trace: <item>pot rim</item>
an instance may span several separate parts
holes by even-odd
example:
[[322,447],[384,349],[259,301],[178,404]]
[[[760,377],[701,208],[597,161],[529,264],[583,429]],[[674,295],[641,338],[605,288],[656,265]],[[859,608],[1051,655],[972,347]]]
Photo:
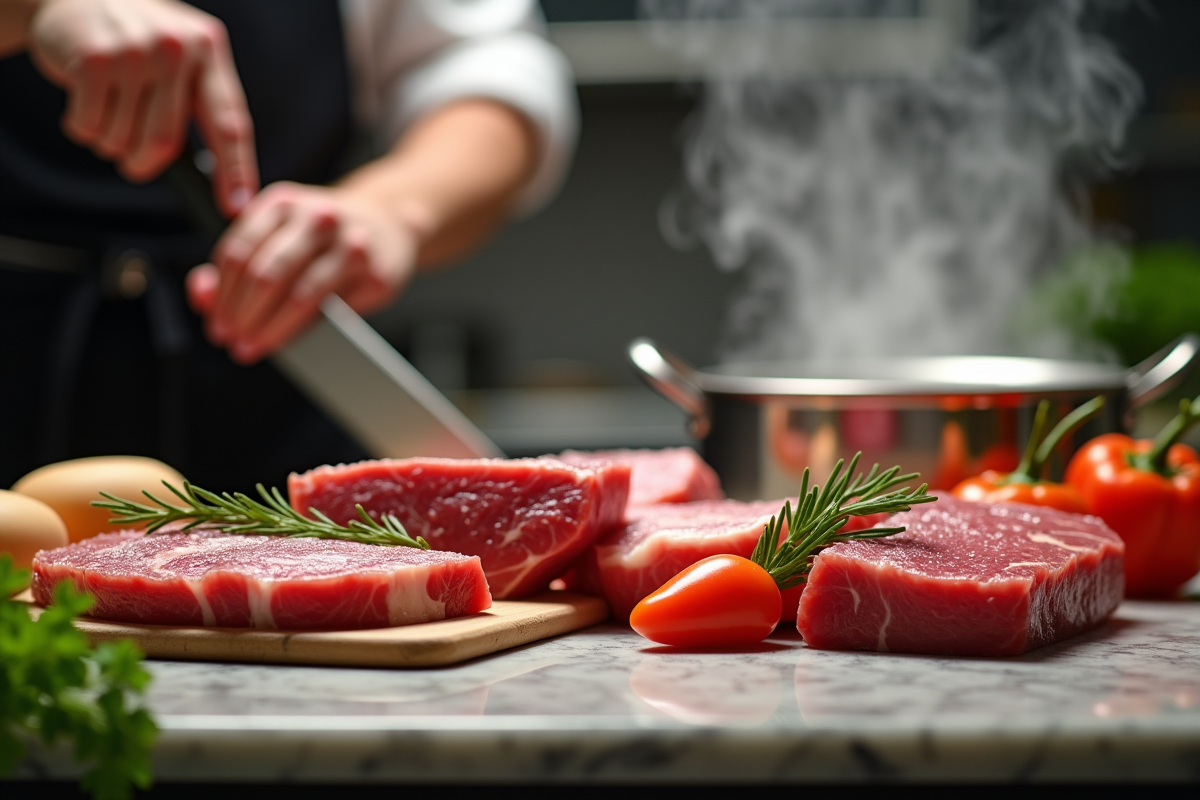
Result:
[[[633,340],[628,347],[628,359],[643,380],[689,415],[689,433],[699,440],[707,436],[711,428],[709,395],[808,398],[930,398],[1032,396],[1051,394],[1103,394],[1120,391],[1130,412],[1174,389],[1200,358],[1200,334],[1187,333],[1130,369],[1091,362],[1001,356],[937,356],[917,359],[897,358],[875,360],[873,369],[887,378],[863,378],[848,372],[848,363],[826,361],[821,369],[829,370],[836,366],[840,374],[826,372],[826,378],[807,375],[764,376],[756,373],[770,364],[790,364],[812,370],[821,362],[749,362],[719,366],[698,371],[682,359],[643,336]],[[905,371],[925,371],[925,378],[915,381]],[[1132,423],[1126,414],[1126,427]]]
[[817,397],[921,397],[1093,392],[1105,393],[1129,388],[1129,371],[1116,365],[1090,362],[1002,356],[933,356],[832,362],[828,361],[764,361],[723,364],[696,370],[691,376],[698,388],[710,394]]

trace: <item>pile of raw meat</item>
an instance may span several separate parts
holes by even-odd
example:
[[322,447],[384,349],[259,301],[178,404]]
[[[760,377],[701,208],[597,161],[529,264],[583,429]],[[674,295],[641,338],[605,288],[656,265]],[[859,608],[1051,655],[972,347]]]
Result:
[[92,615],[109,620],[160,624],[209,625],[297,630],[366,628],[436,620],[483,611],[496,599],[520,598],[542,590],[600,536],[621,523],[629,492],[630,466],[607,461],[574,465],[551,459],[495,460],[407,459],[322,467],[290,478],[291,500],[299,510],[318,509],[342,525],[357,517],[356,503],[376,517],[392,512],[413,536],[423,536],[433,548],[382,547],[339,541],[225,534],[218,530],[158,532],[119,531],[39,554],[34,559],[34,597],[40,603],[50,602],[54,585],[66,579],[97,597]]
[[[617,619],[626,619],[636,604],[678,572],[710,554],[750,555],[770,516],[779,513],[783,501],[745,502],[724,499],[716,474],[689,448],[652,451],[568,452],[536,459],[496,460],[405,459],[320,467],[289,478],[290,503],[303,514],[314,508],[342,525],[355,517],[358,504],[375,518],[392,513],[412,535],[426,538],[432,551],[321,540],[227,535],[211,529],[148,535],[125,530],[38,555],[35,561],[35,597],[45,603],[55,582],[66,579],[97,596],[93,615],[121,621],[291,629],[376,627],[426,621],[480,612],[495,599],[518,599],[543,590],[558,576],[570,589],[604,595]],[[1013,504],[985,505],[943,498],[891,519],[908,530],[898,536],[836,544],[817,556],[808,584],[785,593],[783,621],[793,623],[812,647],[974,655],[1009,655],[1057,641],[1102,623],[1121,600],[1123,544],[1099,519]],[[879,518],[851,519],[854,528],[880,524]]]
[[[879,516],[849,519],[845,531],[878,525],[905,526],[906,532],[892,537],[847,542],[829,547],[817,556],[807,584],[785,592],[782,621],[794,622],[810,647],[985,656],[1013,655],[1064,639],[1100,625],[1116,608],[1123,595],[1123,542],[1099,519],[1034,506],[971,503],[944,496],[935,503],[884,519]],[[655,497],[638,485],[639,453],[594,454],[634,464],[631,497],[646,497],[644,504],[629,504],[626,524],[603,536],[565,577],[569,588],[603,594],[617,617],[626,619],[636,604],[678,572],[706,556],[722,554],[750,555],[769,518],[780,511],[783,500],[749,503],[720,499],[718,484],[688,478],[683,465],[691,451],[674,452],[674,468],[654,470]],[[672,488],[661,476],[678,475]],[[699,471],[705,466],[691,453]]]

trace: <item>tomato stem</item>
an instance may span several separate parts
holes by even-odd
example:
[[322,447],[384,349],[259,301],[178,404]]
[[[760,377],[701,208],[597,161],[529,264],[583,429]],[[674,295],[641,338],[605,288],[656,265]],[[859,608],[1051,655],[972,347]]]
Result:
[[1036,453],[1044,431],[1050,408],[1050,401],[1042,400],[1038,404],[1029,436],[1020,461],[1015,471],[1006,477],[1005,483],[1014,483],[1023,482],[1030,483],[1035,482],[1033,467]]
[[1200,396],[1194,400],[1181,400],[1179,413],[1167,424],[1154,440],[1150,450],[1145,456],[1135,458],[1134,466],[1166,476],[1171,475],[1166,463],[1168,452],[1200,419]]
[[1043,440],[1042,435],[1051,406],[1049,399],[1039,402],[1030,434],[1021,460],[1016,470],[1008,475],[1001,481],[1001,485],[1013,483],[1037,483],[1042,480],[1048,461],[1059,444],[1084,424],[1099,414],[1105,403],[1104,396],[1098,396],[1075,409],[1061,420]]

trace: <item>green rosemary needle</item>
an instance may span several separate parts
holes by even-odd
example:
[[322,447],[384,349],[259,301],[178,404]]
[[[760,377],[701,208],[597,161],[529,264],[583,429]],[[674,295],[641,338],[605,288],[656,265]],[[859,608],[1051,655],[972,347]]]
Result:
[[821,549],[829,545],[850,540],[886,537],[905,531],[904,527],[877,527],[841,533],[849,517],[906,511],[913,505],[935,501],[937,497],[926,494],[927,483],[916,489],[891,490],[897,485],[918,477],[919,473],[900,474],[898,465],[880,473],[878,465],[874,465],[867,475],[854,474],[862,452],[852,458],[846,472],[842,473],[844,459],[837,462],[824,488],[809,485],[809,469],[804,470],[796,511],[788,500],[778,516],[770,519],[750,558],[767,571],[782,591],[805,582],[811,567],[812,557]]
[[386,546],[405,546],[430,549],[423,537],[411,537],[397,518],[389,514],[382,515],[382,524],[372,519],[360,505],[355,505],[361,520],[352,520],[342,527],[315,509],[309,508],[313,518],[304,517],[287,503],[277,488],[268,491],[259,483],[257,489],[263,502],[258,502],[241,493],[213,493],[184,481],[182,491],[164,480],[163,485],[181,501],[183,505],[174,505],[164,501],[147,491],[142,492],[155,505],[147,505],[123,499],[105,492],[99,492],[109,502],[93,501],[92,506],[110,509],[115,515],[109,522],[129,524],[150,523],[145,527],[150,534],[172,521],[191,520],[181,530],[187,530],[202,524],[211,524],[230,534],[330,539]]

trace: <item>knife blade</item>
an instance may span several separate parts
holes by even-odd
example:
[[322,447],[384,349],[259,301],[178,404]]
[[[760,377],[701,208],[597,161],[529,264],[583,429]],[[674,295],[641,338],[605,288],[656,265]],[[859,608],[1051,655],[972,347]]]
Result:
[[[307,331],[271,357],[275,366],[376,458],[400,458],[419,456],[454,458],[503,457],[503,452],[394,348],[339,297],[331,294],[322,304],[320,316]],[[195,229],[216,239],[228,223],[214,204],[211,180],[197,164],[197,151],[190,146],[163,174]]]

